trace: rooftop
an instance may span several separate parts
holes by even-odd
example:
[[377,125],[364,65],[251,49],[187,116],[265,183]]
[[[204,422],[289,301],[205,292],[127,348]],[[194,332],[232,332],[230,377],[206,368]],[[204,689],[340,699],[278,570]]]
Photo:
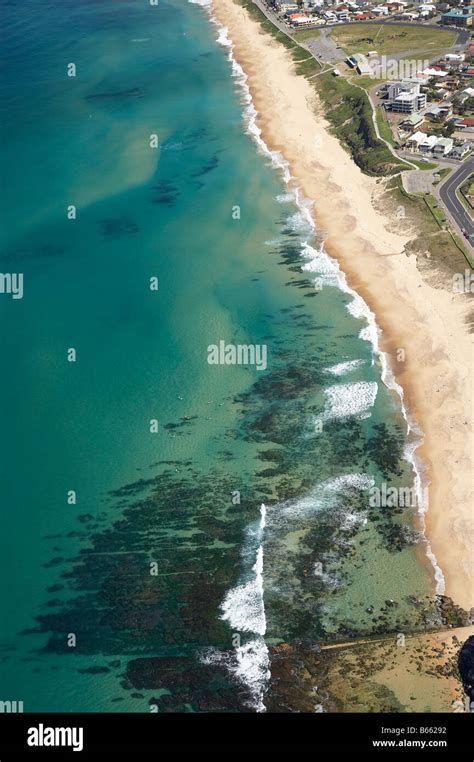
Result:
[[470,17],[474,16],[474,5],[470,5],[468,6],[464,6],[460,8],[453,9],[442,14],[443,17],[451,18]]
[[414,126],[424,119],[424,118],[421,114],[417,113],[413,113],[403,120],[403,123],[408,123]]

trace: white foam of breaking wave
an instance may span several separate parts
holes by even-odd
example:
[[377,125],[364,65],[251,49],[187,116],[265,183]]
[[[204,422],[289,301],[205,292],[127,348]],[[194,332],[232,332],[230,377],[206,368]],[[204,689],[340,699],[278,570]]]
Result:
[[374,356],[378,357],[381,368],[381,379],[385,386],[395,392],[399,396],[402,413],[406,426],[406,431],[410,444],[405,448],[404,457],[411,465],[414,475],[414,484],[416,491],[420,517],[426,548],[427,556],[433,567],[437,594],[444,594],[445,588],[445,579],[425,531],[425,515],[428,509],[427,492],[428,483],[422,461],[416,452],[424,440],[424,434],[415,422],[408,409],[405,401],[403,388],[399,385],[394,376],[390,366],[387,354],[381,350],[379,344],[380,330],[377,325],[375,316],[361,296],[348,286],[345,274],[340,270],[338,262],[328,256],[321,245],[319,251],[306,243],[304,247],[303,254],[307,260],[302,270],[317,273],[327,284],[336,285],[343,291],[351,295],[353,300],[348,304],[348,311],[357,319],[365,320],[366,324],[359,333],[360,338],[371,343]]
[[325,367],[324,372],[332,374],[338,376],[346,374],[352,371],[365,364],[365,361],[361,359],[354,359],[356,360],[345,361],[326,368]]
[[261,546],[257,549],[257,558],[252,570],[255,574],[255,578],[243,585],[238,586],[228,591],[221,606],[222,612],[222,619],[229,622],[230,627],[235,630],[243,632],[252,632],[263,636],[266,631],[266,623],[263,599],[263,550]]
[[[266,631],[266,622],[264,604],[263,571],[263,537],[266,520],[266,506],[262,504],[260,510],[260,518],[257,527],[251,526],[247,529],[247,540],[241,553],[245,559],[251,553],[255,553],[255,564],[251,567],[252,577],[248,582],[238,585],[228,591],[221,605],[222,619],[228,621],[231,627],[239,631],[250,632],[263,636]],[[255,552],[255,544],[259,545]]]
[[270,663],[268,651],[265,642],[261,637],[250,640],[230,654],[211,647],[201,654],[201,662],[208,665],[224,666],[235,678],[249,689],[253,699],[252,708],[259,712],[264,712],[265,708],[261,686],[266,684],[270,676]]
[[217,43],[225,47],[232,48],[232,43],[228,35],[228,27],[220,27],[218,32]]
[[[259,712],[265,711],[264,698],[270,674],[269,666],[270,662],[268,649],[264,637],[266,630],[266,622],[264,602],[263,558],[263,537],[266,524],[266,506],[262,504],[260,510],[260,518],[257,525],[250,526],[247,530],[247,540],[244,544],[242,553],[244,560],[254,551],[256,560],[251,569],[252,577],[248,582],[238,585],[227,592],[221,605],[222,619],[228,622],[232,630],[251,634],[255,636],[239,647],[231,654],[212,649],[205,653],[202,658],[207,663],[223,663],[235,677],[247,687],[252,698],[252,707]],[[255,553],[255,544],[259,545]]]
[[276,199],[278,203],[283,204],[295,203],[295,194],[294,190],[289,192],[276,195]]
[[[418,494],[418,502],[421,520],[424,528],[424,516],[429,507],[423,496],[426,492],[427,483],[420,457],[416,456],[416,451],[424,441],[424,435],[413,419],[407,408],[402,387],[396,382],[386,354],[381,351],[379,344],[380,329],[377,325],[375,315],[359,294],[348,286],[346,276],[340,269],[339,264],[324,251],[324,242],[317,250],[307,242],[302,243],[302,254],[308,260],[302,268],[322,275],[328,284],[333,284],[352,296],[352,301],[347,308],[353,316],[365,320],[367,325],[359,332],[360,338],[371,343],[373,354],[378,357],[381,367],[381,377],[384,384],[398,395],[407,429],[407,436],[412,439],[413,446],[406,450],[406,458],[413,469],[415,486]],[[292,182],[288,164],[280,152],[270,150],[261,136],[261,132],[256,123],[258,113],[255,109],[247,82],[247,76],[233,56],[233,44],[226,33],[226,39],[229,43],[229,60],[232,66],[233,75],[237,77],[246,107],[244,111],[244,119],[247,125],[247,130],[257,144],[259,150],[266,155],[280,172],[286,185]],[[442,571],[438,564],[428,539],[425,534],[427,555],[433,565],[436,584],[436,593],[444,594],[445,582]],[[307,216],[309,225],[315,235],[316,229],[310,210],[310,203],[304,199],[301,189],[294,188],[298,208]],[[212,0],[189,0],[210,9],[212,5]],[[211,13],[211,20],[219,29],[223,27]]]
[[352,473],[338,476],[328,480],[322,483],[319,488],[327,492],[346,492],[349,490],[357,489],[362,491],[367,490],[376,484],[373,477],[363,473]]
[[236,650],[236,654],[237,664],[235,673],[250,689],[255,701],[255,708],[260,712],[265,711],[264,699],[264,690],[261,688],[266,685],[270,676],[270,662],[268,649],[263,638],[257,638],[249,641]]
[[294,232],[310,232],[310,227],[306,215],[300,210],[289,216],[286,220],[286,226]]
[[321,417],[324,420],[329,420],[354,416],[363,416],[367,417],[372,406],[374,405],[378,390],[378,386],[376,382],[361,381],[331,386],[324,390],[326,398],[326,407]]
[[310,492],[296,500],[284,501],[273,505],[268,508],[268,525],[272,532],[281,528],[287,531],[292,524],[300,526],[302,521],[309,519],[319,512],[328,509],[332,509],[337,505],[341,517],[350,511],[345,507],[344,496],[355,490],[365,491],[374,486],[375,482],[372,477],[364,473],[355,473],[353,474],[346,474],[330,479],[315,486]]

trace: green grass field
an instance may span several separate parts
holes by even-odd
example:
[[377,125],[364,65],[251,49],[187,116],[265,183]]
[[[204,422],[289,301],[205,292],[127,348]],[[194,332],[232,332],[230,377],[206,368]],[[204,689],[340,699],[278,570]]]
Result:
[[[453,168],[449,167],[450,168],[444,168],[437,171],[434,175],[434,180],[433,185],[437,185],[451,172]],[[438,179],[435,178],[438,177]]]
[[349,81],[350,81],[368,91],[372,88],[378,84],[381,84],[386,81],[383,79],[379,79],[375,77],[363,76],[357,74],[353,74],[348,77]]
[[410,159],[409,159],[411,163],[416,165],[420,170],[430,170],[438,168],[438,164],[431,162],[426,162],[419,161],[410,157]]
[[311,38],[317,38],[320,33],[320,29],[314,29],[312,30],[305,30],[299,31],[292,33],[292,36],[296,41],[301,42]]
[[333,29],[332,36],[342,47],[347,53],[366,53],[370,50],[377,50],[380,55],[385,54],[400,53],[406,51],[422,50],[429,55],[429,51],[437,51],[451,47],[457,38],[457,33],[450,30],[437,29],[433,27],[388,26],[378,24],[353,24]]
[[440,228],[443,229],[447,221],[443,209],[439,205],[437,200],[430,194],[426,194],[424,197],[425,202],[430,211]]
[[378,106],[376,109],[376,114],[378,127],[381,137],[389,143],[394,147],[395,145],[395,141],[393,137],[391,129],[386,116],[385,111],[382,107]]
[[474,176],[470,175],[472,176],[456,191],[456,195],[469,213],[472,217],[473,211],[473,207],[468,197],[472,197],[474,194]]

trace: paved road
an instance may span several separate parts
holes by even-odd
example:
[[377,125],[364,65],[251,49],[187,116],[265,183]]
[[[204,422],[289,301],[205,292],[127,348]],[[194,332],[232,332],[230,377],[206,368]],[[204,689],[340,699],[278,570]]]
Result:
[[474,222],[466,209],[455,193],[457,189],[474,171],[474,158],[471,158],[461,165],[458,170],[448,176],[446,180],[439,186],[439,195],[450,215],[455,221],[459,228],[465,229],[470,235],[474,235]]

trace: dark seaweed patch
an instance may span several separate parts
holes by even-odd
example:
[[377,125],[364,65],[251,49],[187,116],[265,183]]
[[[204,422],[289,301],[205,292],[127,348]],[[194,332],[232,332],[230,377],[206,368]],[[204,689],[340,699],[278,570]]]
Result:
[[192,173],[192,177],[197,178],[201,177],[207,174],[212,171],[218,166],[219,160],[217,155],[214,155],[205,165],[198,170]]
[[139,230],[138,226],[132,221],[125,218],[110,218],[99,220],[101,236],[113,238],[118,238],[130,235],[136,234]]
[[89,102],[93,102],[113,99],[130,98],[141,98],[145,96],[145,92],[142,88],[138,88],[138,87],[125,90],[113,91],[93,94],[86,96],[85,100]]
[[164,180],[151,187],[154,193],[151,203],[156,204],[164,205],[171,209],[175,205],[179,196],[179,192],[176,186],[171,181]]

